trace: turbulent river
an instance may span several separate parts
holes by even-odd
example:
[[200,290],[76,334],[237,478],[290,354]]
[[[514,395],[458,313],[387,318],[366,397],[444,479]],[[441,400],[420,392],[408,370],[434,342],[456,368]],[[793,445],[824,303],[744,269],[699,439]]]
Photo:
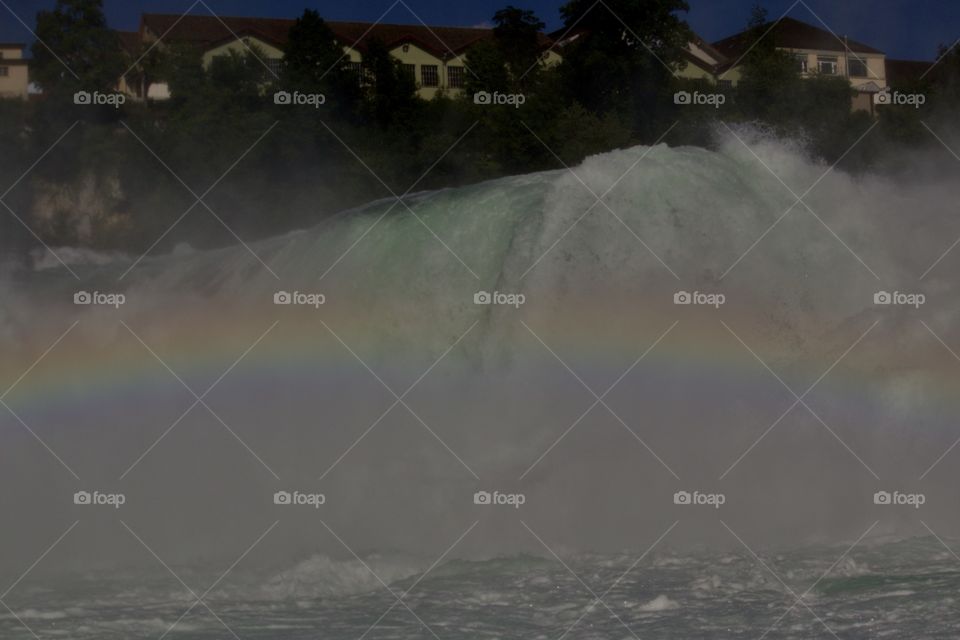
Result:
[[958,184],[945,167],[924,167],[919,157],[913,175],[851,175],[808,158],[793,144],[744,129],[725,133],[717,149],[638,147],[591,157],[579,166],[371,203],[306,230],[217,250],[106,256],[66,247],[38,256],[32,268],[9,268],[0,279],[0,503],[0,637],[5,638],[652,638],[955,638],[960,583],[957,424],[960,336]]

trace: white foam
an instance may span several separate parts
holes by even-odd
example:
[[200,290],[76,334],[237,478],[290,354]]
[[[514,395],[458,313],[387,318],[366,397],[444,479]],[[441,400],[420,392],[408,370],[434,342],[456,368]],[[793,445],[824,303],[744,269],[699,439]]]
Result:
[[665,595],[660,595],[637,608],[637,610],[645,612],[657,612],[676,609],[680,608],[679,603],[671,599]]

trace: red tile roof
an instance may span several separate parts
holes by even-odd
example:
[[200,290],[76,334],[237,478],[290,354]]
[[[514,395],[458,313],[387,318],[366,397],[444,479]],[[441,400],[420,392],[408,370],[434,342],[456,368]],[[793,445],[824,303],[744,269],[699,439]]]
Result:
[[[221,17],[190,15],[183,17],[165,14],[142,14],[141,31],[148,31],[155,37],[165,36],[163,41],[191,43],[206,48],[221,42],[228,41],[238,36],[251,36],[283,49],[287,41],[289,31],[295,21],[290,19],[238,17]],[[345,45],[362,50],[374,39],[378,39],[390,48],[406,43],[411,43],[439,57],[460,53],[478,41],[492,37],[492,29],[453,27],[429,27],[422,25],[376,24],[357,22],[341,22],[327,21],[328,25],[338,40]],[[545,49],[553,42],[541,33],[541,44]]]
[[[761,33],[769,31],[764,38],[773,38],[778,47],[793,49],[810,49],[841,52],[846,50],[842,35],[835,35],[829,31],[789,17],[785,17],[775,23],[769,23],[761,28]],[[729,58],[738,59],[755,43],[756,39],[749,31],[744,31],[714,43],[714,47]],[[883,54],[882,51],[848,38],[845,45],[854,53]]]

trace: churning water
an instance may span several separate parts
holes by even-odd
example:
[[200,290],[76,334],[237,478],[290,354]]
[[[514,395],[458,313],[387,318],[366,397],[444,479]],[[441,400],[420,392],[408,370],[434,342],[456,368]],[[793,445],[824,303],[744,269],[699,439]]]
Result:
[[214,251],[178,250],[168,256],[102,256],[68,249],[4,275],[0,316],[0,498],[3,504],[0,634],[3,638],[324,638],[663,638],[954,637],[957,626],[958,549],[956,383],[960,380],[956,237],[958,184],[934,170],[909,176],[852,176],[810,160],[790,144],[743,129],[713,150],[641,146],[590,158],[577,167],[373,203],[302,232]]

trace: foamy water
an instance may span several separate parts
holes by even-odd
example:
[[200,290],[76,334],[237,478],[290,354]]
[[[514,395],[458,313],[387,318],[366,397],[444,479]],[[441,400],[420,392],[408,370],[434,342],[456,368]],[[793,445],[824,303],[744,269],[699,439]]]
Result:
[[[869,544],[847,557],[843,546],[760,554],[760,561],[747,552],[719,554],[700,551],[652,554],[643,560],[636,554],[584,555],[567,558],[564,565],[554,559],[529,556],[446,563],[425,578],[418,574],[379,585],[361,562],[341,563],[337,572],[326,559],[312,559],[314,585],[307,584],[303,565],[293,571],[302,575],[296,586],[279,591],[256,584],[251,575],[236,579],[204,600],[220,620],[183,590],[166,580],[148,580],[124,587],[115,577],[92,578],[55,589],[38,589],[23,593],[17,600],[45,602],[44,609],[14,608],[14,612],[42,637],[97,639],[140,637],[219,638],[232,631],[242,638],[349,638],[414,639],[434,634],[442,638],[719,638],[801,638],[838,636],[845,638],[949,638],[960,621],[955,613],[960,570],[942,565],[949,560],[936,539],[916,539],[895,543]],[[9,615],[0,615],[3,638],[30,638],[30,634]]]
[[[574,169],[540,173],[408,197],[415,214],[381,201],[300,232],[242,246],[144,257],[61,251],[75,278],[50,255],[2,279],[0,496],[5,510],[0,568],[9,577],[0,635],[81,638],[160,637],[193,602],[183,580],[218,614],[241,638],[360,638],[406,589],[411,591],[365,637],[461,637],[568,637],[760,637],[818,637],[833,631],[844,637],[949,637],[958,562],[949,549],[960,530],[956,505],[956,382],[960,373],[955,241],[957,182],[936,177],[852,176],[808,159],[793,145],[743,129],[716,150],[640,146],[593,157]],[[201,604],[172,630],[171,637],[223,637],[225,626]],[[116,306],[73,304],[79,292],[124,297]],[[75,503],[76,493],[124,497],[101,505]],[[283,492],[324,498],[300,505],[275,502]],[[923,304],[877,304],[880,292],[906,296]],[[776,619],[826,571],[805,604]],[[666,531],[670,533],[619,582],[615,581]],[[717,304],[676,304],[682,291]],[[311,304],[275,304],[282,293]]]

